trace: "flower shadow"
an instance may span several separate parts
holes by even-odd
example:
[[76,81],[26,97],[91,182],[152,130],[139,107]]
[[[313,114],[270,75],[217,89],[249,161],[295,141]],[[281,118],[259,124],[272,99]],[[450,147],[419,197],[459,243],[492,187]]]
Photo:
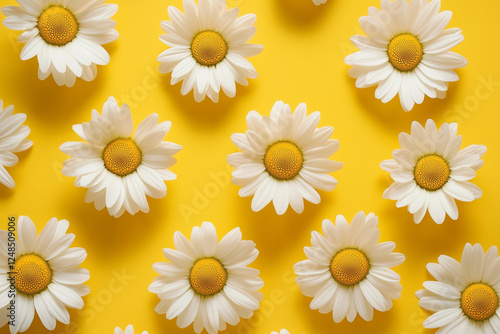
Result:
[[173,101],[176,106],[176,110],[182,110],[180,114],[187,119],[190,125],[200,129],[203,129],[211,125],[215,126],[220,125],[231,111],[238,109],[238,106],[246,95],[251,95],[258,87],[258,80],[249,80],[249,85],[247,86],[236,84],[236,96],[232,98],[227,97],[221,89],[219,96],[219,103],[212,102],[208,96],[201,102],[194,101],[194,95],[193,91],[184,96],[180,93],[182,82],[172,86],[170,83],[170,74],[164,76],[163,83],[166,94],[162,97],[166,100]]
[[[38,64],[32,61],[29,65],[27,70],[19,72],[20,78],[13,83],[13,89],[19,91],[26,90],[30,91],[31,97],[25,100],[26,105],[22,111],[27,114],[29,118],[37,119],[35,121],[52,125],[65,124],[69,122],[77,123],[81,117],[81,113],[74,111],[82,109],[82,106],[87,106],[89,102],[96,93],[100,91],[107,79],[105,68],[99,67],[97,76],[95,80],[91,82],[86,82],[77,78],[74,87],[58,86],[51,76],[43,81],[39,80],[36,74]],[[90,112],[91,109],[86,108],[83,112]]]
[[[110,66],[97,66],[97,76],[93,81],[87,82],[77,77],[73,87],[59,86],[56,83],[52,75],[42,81],[38,77],[38,61],[36,57],[27,61],[17,60],[22,63],[14,65],[20,69],[12,73],[16,78],[4,78],[12,83],[11,89],[14,91],[25,91],[30,93],[30,98],[23,100],[23,110],[18,111],[28,114],[28,119],[32,118],[39,122],[51,125],[70,124],[80,123],[81,113],[75,111],[89,112],[96,107],[89,104],[93,101],[92,97],[99,93],[106,84],[111,80],[109,75],[111,70]],[[117,47],[116,43],[112,43],[104,46],[112,58]]]
[[276,0],[277,11],[281,13],[278,17],[280,19],[291,26],[297,29],[303,30],[306,28],[314,26],[322,17],[326,17],[326,13],[333,7],[334,1],[330,0],[325,4],[318,6],[315,5],[312,0]]
[[[433,313],[421,308],[414,293],[423,288],[424,281],[435,280],[426,269],[428,263],[436,263],[439,256],[443,254],[459,259],[464,245],[471,232],[470,226],[463,223],[468,220],[469,213],[461,207],[463,203],[457,202],[461,217],[456,222],[447,217],[441,225],[435,223],[427,212],[420,224],[414,223],[412,214],[408,212],[407,207],[395,208],[395,201],[387,199],[382,207],[382,214],[386,219],[386,224],[390,224],[393,231],[392,239],[396,244],[396,251],[403,253],[406,257],[406,261],[396,271],[402,273],[412,273],[412,275],[402,276],[403,296],[407,301],[406,306],[410,301],[414,306],[415,311],[410,316],[410,324],[418,326],[422,333],[430,334],[436,331],[423,328],[422,322]],[[386,180],[382,180],[383,186],[387,187]]]
[[407,207],[401,208],[396,208],[395,202],[386,198],[383,208],[383,216],[386,217],[386,224],[391,224],[394,232],[394,241],[396,242],[398,251],[405,254],[412,267],[421,268],[421,271],[426,271],[425,266],[428,262],[436,262],[438,256],[442,254],[461,252],[471,231],[470,226],[464,223],[468,218],[467,210],[461,210],[462,203],[457,202],[460,213],[460,217],[457,221],[453,221],[448,216],[442,224],[436,224],[427,212],[420,224],[415,224],[413,220],[413,215],[408,212]]
[[305,309],[307,314],[307,319],[314,333],[372,333],[376,334],[389,333],[391,324],[396,317],[394,308],[386,312],[379,312],[374,310],[373,320],[368,322],[362,319],[358,314],[353,322],[349,323],[346,319],[339,323],[333,322],[332,311],[326,314],[322,314],[316,310],[311,310],[309,306],[312,298],[304,296],[301,296],[300,301],[296,304],[297,311],[302,313]]
[[[5,199],[13,195],[15,191],[15,188],[13,189],[3,186],[5,185],[0,185],[0,199]],[[10,173],[11,175],[13,174],[11,173]]]
[[[125,259],[129,256],[134,256],[149,243],[159,225],[167,221],[172,210],[168,210],[171,205],[168,195],[162,199],[156,199],[148,198],[150,213],[139,212],[133,216],[126,212],[119,218],[111,217],[106,208],[100,211],[95,210],[94,203],[83,203],[87,189],[75,189],[73,184],[69,185],[60,193],[58,201],[60,207],[58,211],[64,213],[64,217],[70,221],[75,232],[88,249],[92,249],[99,254],[106,254],[106,264],[115,259]],[[176,192],[167,184],[170,195]],[[117,243],[128,246],[124,247],[116,247]],[[69,179],[64,182],[72,183],[73,179]]]
[[[381,125],[389,129],[401,129],[407,127],[411,122],[416,120],[424,125],[427,119],[434,119],[439,126],[446,112],[450,107],[454,100],[458,88],[459,82],[451,83],[447,92],[447,95],[445,99],[430,98],[426,95],[422,104],[416,104],[411,111],[405,112],[400,104],[399,95],[396,95],[392,100],[385,104],[375,98],[375,91],[377,86],[359,89],[355,85],[355,79],[350,78],[346,71],[347,81],[351,88],[356,90],[356,99],[362,108],[369,116],[378,120]],[[459,75],[463,74],[458,70]]]
[[[234,198],[238,207],[238,211],[241,212],[242,226],[249,226],[253,228],[248,229],[245,239],[254,240],[261,255],[257,260],[260,258],[272,257],[279,261],[286,261],[280,257],[288,257],[290,248],[295,244],[300,244],[300,248],[308,245],[304,244],[304,239],[308,240],[315,226],[321,226],[321,222],[325,219],[330,219],[331,217],[320,216],[323,207],[331,207],[336,201],[336,189],[331,192],[319,191],[321,198],[321,203],[317,205],[311,203],[304,200],[304,210],[302,214],[296,213],[291,207],[281,216],[277,214],[273,205],[272,201],[263,209],[258,212],[253,212],[251,208],[252,197],[242,198],[235,194]],[[271,237],[274,242],[268,242]]]

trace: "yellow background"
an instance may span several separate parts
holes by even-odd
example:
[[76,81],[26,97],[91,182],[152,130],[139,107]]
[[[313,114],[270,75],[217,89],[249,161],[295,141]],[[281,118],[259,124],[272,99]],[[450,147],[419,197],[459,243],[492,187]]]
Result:
[[[257,13],[257,33],[252,42],[265,45],[263,53],[250,59],[260,74],[248,87],[238,86],[236,99],[223,96],[217,105],[208,100],[196,104],[192,95],[180,96],[180,84],[170,86],[170,75],[159,74],[156,58],[166,47],[159,39],[161,21],[168,19],[167,8],[169,4],[182,8],[182,0],[150,0],[144,1],[120,0],[116,20],[120,38],[106,47],[111,56],[110,65],[99,68],[97,79],[90,83],[78,80],[74,88],[58,87],[51,77],[43,82],[37,79],[37,60],[21,61],[19,56],[22,45],[15,41],[19,33],[0,26],[0,97],[6,105],[15,104],[15,111],[27,114],[34,147],[20,155],[19,165],[8,169],[18,185],[12,191],[0,185],[0,218],[2,227],[6,226],[8,215],[29,215],[40,230],[51,217],[70,220],[70,232],[77,234],[74,245],[86,248],[88,257],[83,266],[91,271],[91,293],[86,298],[84,311],[71,311],[72,325],[58,325],[55,334],[112,333],[114,328],[132,324],[138,333],[193,333],[192,327],[180,329],[153,310],[159,299],[146,289],[157,274],[152,270],[152,263],[163,261],[162,248],[173,247],[173,234],[177,229],[189,236],[192,227],[206,220],[215,223],[220,237],[240,225],[244,238],[256,241],[260,254],[253,266],[260,269],[264,283],[262,308],[253,317],[225,331],[232,334],[264,334],[286,327],[292,334],[343,333],[377,333],[408,334],[436,332],[422,329],[422,321],[430,314],[420,309],[414,294],[430,276],[425,269],[426,262],[435,262],[441,253],[459,258],[466,242],[480,243],[486,248],[500,244],[497,208],[500,195],[498,125],[500,121],[500,70],[497,59],[500,52],[498,16],[500,4],[499,0],[443,0],[442,10],[450,10],[454,13],[449,27],[461,27],[466,40],[453,50],[469,59],[469,65],[458,71],[460,82],[451,84],[446,100],[427,100],[408,113],[404,113],[397,98],[385,105],[374,98],[374,88],[359,90],[348,76],[344,56],[357,50],[349,42],[350,35],[361,33],[358,18],[366,14],[369,6],[381,6],[378,0],[332,0],[318,8],[309,0],[229,0],[229,6],[240,6],[240,14]],[[151,212],[116,219],[84,202],[86,190],[73,185],[74,179],[61,175],[62,163],[67,157],[58,150],[62,143],[79,139],[70,126],[89,120],[93,108],[100,110],[110,95],[131,105],[135,126],[150,113],[158,112],[161,121],[171,120],[174,126],[165,139],[182,145],[184,149],[177,156],[178,162],[172,169],[179,179],[167,183],[168,196],[160,200],[149,200]],[[331,158],[346,164],[334,175],[340,183],[333,192],[321,192],[322,204],[306,204],[304,213],[299,215],[290,210],[283,216],[277,216],[271,205],[256,214],[250,210],[251,198],[238,198],[238,187],[230,183],[226,155],[238,151],[229,138],[231,133],[246,131],[245,115],[253,109],[266,116],[276,100],[283,100],[293,108],[306,101],[309,112],[322,111],[320,126],[334,126],[333,138],[340,139],[340,150]],[[395,270],[402,276],[403,295],[388,313],[375,312],[372,323],[358,318],[352,323],[334,324],[331,315],[309,310],[310,299],[302,295],[294,283],[293,264],[305,258],[303,247],[310,244],[310,231],[321,229],[321,220],[343,214],[350,221],[358,210],[374,213],[380,217],[381,241],[393,240],[408,260]],[[459,221],[447,219],[441,227],[427,217],[416,226],[406,208],[396,209],[394,201],[382,200],[382,192],[391,183],[387,173],[379,168],[380,161],[390,158],[392,150],[399,148],[398,133],[409,132],[412,120],[423,122],[431,117],[439,124],[457,120],[464,145],[483,144],[488,147],[484,165],[473,182],[483,189],[483,197],[471,203],[459,203]],[[27,333],[48,333],[37,318]],[[15,4],[14,0],[0,0],[1,6]],[[485,84],[489,79],[497,85]]]

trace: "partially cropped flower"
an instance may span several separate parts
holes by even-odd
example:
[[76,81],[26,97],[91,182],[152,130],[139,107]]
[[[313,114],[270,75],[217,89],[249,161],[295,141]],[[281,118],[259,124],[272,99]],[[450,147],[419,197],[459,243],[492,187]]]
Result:
[[158,295],[161,300],[155,309],[157,313],[166,315],[169,320],[176,318],[178,327],[185,328],[193,323],[195,333],[200,333],[205,329],[210,334],[215,334],[226,329],[226,323],[234,326],[240,322],[240,318],[249,319],[258,308],[263,296],[258,290],[263,287],[263,282],[259,276],[259,270],[248,267],[257,257],[259,253],[253,241],[242,240],[242,235],[239,228],[235,228],[218,241],[216,229],[212,223],[204,222],[201,227],[193,227],[190,241],[181,233],[177,231],[174,235],[175,249],[166,248],[163,252],[169,262],[156,263],[153,267],[156,272],[160,274],[149,287],[149,291]]
[[271,332],[271,334],[291,334],[287,331],[289,330],[283,329],[279,332],[279,333],[275,331]]
[[332,312],[333,319],[336,323],[341,322],[345,317],[351,323],[358,314],[366,321],[371,321],[373,317],[373,309],[383,312],[390,310],[393,305],[393,300],[400,298],[402,288],[400,282],[400,276],[390,268],[397,266],[404,262],[405,258],[403,254],[392,252],[396,246],[394,242],[388,242],[378,243],[380,232],[378,228],[378,219],[372,212],[367,216],[362,212],[358,212],[350,225],[342,215],[338,215],[335,226],[330,220],[323,220],[323,235],[315,231],[312,232],[311,247],[305,247],[304,251],[308,259],[295,264],[294,269],[297,276],[296,281],[302,293],[309,297],[314,297],[310,305],[310,309],[318,309],[320,313],[327,313]]
[[185,14],[175,7],[171,5],[168,10],[171,21],[163,21],[161,25],[166,34],[160,36],[161,40],[170,47],[158,56],[161,73],[171,73],[171,85],[182,81],[181,95],[185,95],[193,90],[195,100],[200,103],[207,95],[213,102],[218,102],[221,89],[229,97],[234,97],[236,93],[236,83],[243,85],[248,85],[247,78],[253,79],[257,77],[257,73],[253,66],[246,58],[259,54],[264,48],[260,45],[246,43],[256,34],[256,29],[253,25],[256,20],[256,14],[247,14],[238,18],[239,10],[237,6],[227,11],[226,0],[199,0],[198,6],[193,0],[183,0]]
[[[115,328],[114,333],[115,334],[134,334],[134,330],[132,325],[128,325],[124,332],[119,327]],[[144,334],[148,334],[147,330],[141,333]]]
[[329,174],[341,168],[343,164],[329,159],[339,148],[339,140],[330,139],[334,129],[330,126],[318,128],[321,113],[317,111],[307,116],[307,106],[303,103],[298,106],[293,114],[289,106],[280,101],[273,106],[270,116],[262,116],[255,111],[250,111],[247,116],[248,130],[244,133],[236,133],[231,136],[232,141],[242,152],[230,154],[227,158],[228,163],[236,168],[232,174],[232,183],[243,187],[238,191],[241,197],[253,196],[251,207],[255,211],[260,211],[272,200],[276,211],[280,215],[284,214],[290,205],[296,213],[302,213],[304,209],[304,199],[317,205],[322,200],[316,189],[331,191],[337,186],[337,180]]
[[110,43],[118,38],[118,32],[114,29],[116,22],[110,19],[117,11],[119,7],[115,4],[106,4],[101,0],[16,0],[22,6],[4,6],[1,11],[7,16],[3,22],[6,27],[15,30],[26,30],[19,37],[19,42],[26,43],[20,55],[22,60],[27,60],[37,56],[39,64],[38,77],[44,81],[51,73],[58,85],[73,86],[77,77],[87,81],[92,81],[97,75],[97,65],[105,65],[110,61],[109,53],[100,45]]
[[500,286],[500,260],[496,246],[491,247],[485,255],[481,244],[466,244],[462,256],[461,263],[446,255],[439,256],[438,263],[429,263],[427,267],[428,271],[437,281],[427,281],[422,285],[426,288],[415,293],[421,307],[434,313],[424,321],[423,327],[433,329],[439,328],[436,333],[458,333],[493,334],[500,333],[500,310],[499,306]]
[[[25,216],[20,216],[14,232],[0,231],[0,287],[0,327],[9,324],[11,334],[23,332],[29,329],[36,313],[45,327],[50,331],[55,330],[57,320],[64,324],[70,324],[70,316],[66,308],[82,309],[84,305],[82,297],[88,294],[90,290],[88,286],[83,284],[90,278],[89,271],[78,266],[88,257],[84,248],[69,248],[75,238],[75,234],[67,233],[69,222],[64,220],[51,219],[37,237],[37,229],[31,220]],[[14,313],[14,319],[8,318],[12,311],[8,308],[13,302],[15,306]],[[15,259],[15,263],[10,262],[11,257]],[[17,243],[13,236],[17,233]],[[15,292],[11,291],[14,286]]]
[[368,36],[358,35],[353,36],[351,40],[361,51],[357,52],[346,57],[345,62],[349,65],[353,65],[349,72],[350,77],[356,78],[356,87],[363,88],[377,85],[375,97],[385,103],[393,99],[398,93],[401,105],[405,111],[410,111],[415,103],[421,104],[426,96],[433,98],[444,98],[448,89],[448,82],[458,81],[458,76],[454,70],[466,66],[468,61],[462,56],[449,50],[460,43],[464,38],[459,28],[444,30],[453,15],[450,11],[439,12],[441,5],[441,0],[411,0],[408,4],[407,0],[381,0],[381,11],[371,6],[368,11],[369,16],[360,17],[361,27]]
[[318,6],[322,4],[324,4],[328,1],[326,0],[313,0],[314,4]]
[[395,206],[400,207],[408,206],[408,211],[413,214],[415,223],[419,223],[428,211],[431,217],[436,223],[442,224],[447,213],[455,221],[458,217],[458,209],[454,199],[470,202],[481,197],[483,191],[469,181],[476,176],[476,171],[483,166],[482,156],[486,151],[486,147],[482,145],[472,145],[460,150],[462,136],[457,136],[457,123],[444,123],[438,130],[434,121],[429,119],[424,128],[417,122],[412,122],[411,134],[400,132],[399,139],[401,148],[393,151],[393,159],[383,161],[380,165],[382,169],[389,172],[394,183],[384,191],[383,197],[398,201]]
[[27,118],[26,114],[20,113],[13,115],[14,110],[14,106],[9,106],[3,110],[3,100],[0,99],[0,183],[10,188],[14,188],[15,183],[11,175],[7,171],[4,167],[12,167],[16,165],[19,159],[14,153],[22,152],[28,149],[33,145],[32,141],[26,138],[30,132],[30,128],[23,124]]
[[86,142],[68,142],[61,145],[60,150],[73,157],[64,162],[63,174],[72,177],[76,177],[75,183],[76,187],[83,187],[88,189],[85,201],[89,203],[94,202],[97,210],[102,210],[105,206],[111,216],[119,217],[126,211],[133,215],[140,211],[149,213],[149,206],[146,195],[156,199],[165,197],[168,189],[163,181],[176,179],[176,175],[167,169],[177,162],[172,156],[181,150],[182,146],[169,142],[164,142],[163,139],[170,130],[171,122],[167,121],[158,124],[158,114],[151,114],[140,123],[132,138],[133,125],[132,116],[128,105],[119,106],[114,98],[110,97],[104,105],[102,116],[96,110],[92,110],[92,118],[91,122],[74,125],[73,130]]

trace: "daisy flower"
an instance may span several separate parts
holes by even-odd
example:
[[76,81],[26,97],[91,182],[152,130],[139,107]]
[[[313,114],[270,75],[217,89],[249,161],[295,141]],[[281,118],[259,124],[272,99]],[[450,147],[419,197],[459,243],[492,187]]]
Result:
[[13,116],[14,106],[9,106],[3,110],[3,100],[0,99],[0,183],[10,188],[14,188],[15,184],[14,180],[4,167],[12,167],[16,165],[19,159],[14,153],[22,152],[28,149],[33,145],[32,141],[26,138],[30,132],[30,128],[23,124],[27,118],[26,114],[20,113]]
[[61,151],[73,157],[64,162],[62,173],[67,176],[76,177],[75,183],[76,187],[83,187],[88,189],[85,201],[89,203],[94,202],[96,209],[101,211],[105,206],[111,216],[119,217],[126,211],[133,215],[139,211],[149,213],[149,207],[146,195],[158,199],[166,196],[167,188],[164,181],[176,179],[176,175],[167,169],[177,162],[172,156],[180,151],[182,147],[176,144],[162,141],[171,126],[171,121],[166,121],[158,124],[159,116],[155,113],[151,114],[140,123],[132,137],[133,125],[132,116],[128,105],[119,106],[114,98],[110,97],[104,105],[102,116],[95,110],[92,111],[92,118],[91,122],[74,125],[73,130],[86,142],[68,142],[61,145]]
[[458,76],[453,70],[467,66],[467,60],[460,55],[449,50],[461,42],[463,37],[459,28],[444,30],[453,15],[450,11],[439,12],[441,5],[441,0],[411,0],[408,4],[407,0],[381,0],[381,10],[371,6],[368,11],[369,15],[360,18],[361,27],[368,36],[356,35],[350,38],[354,45],[361,50],[346,57],[345,62],[349,65],[353,65],[349,72],[350,77],[357,78],[356,85],[359,89],[378,85],[375,93],[375,97],[385,103],[391,100],[399,93],[400,102],[405,111],[410,111],[415,103],[422,104],[425,95],[434,98],[445,98],[448,87],[448,82],[458,81]]
[[403,254],[392,252],[396,246],[394,242],[388,242],[378,243],[380,232],[377,227],[378,219],[372,212],[367,216],[362,212],[358,212],[350,225],[342,215],[338,215],[335,226],[330,220],[323,220],[323,235],[316,231],[312,232],[311,247],[305,247],[304,251],[308,259],[295,264],[294,269],[297,276],[296,281],[302,293],[309,297],[314,297],[310,305],[310,309],[319,309],[320,314],[332,312],[333,319],[336,323],[341,322],[345,317],[351,323],[358,313],[365,321],[371,321],[373,317],[373,309],[383,312],[390,310],[393,304],[392,300],[400,298],[401,294],[400,276],[389,268],[397,266],[404,262],[405,258]]
[[171,21],[162,21],[161,25],[166,34],[160,36],[161,41],[171,47],[158,56],[158,60],[161,64],[159,69],[161,73],[171,73],[171,85],[182,81],[181,95],[185,95],[194,89],[194,97],[197,102],[204,100],[207,95],[214,102],[218,102],[221,88],[228,97],[234,97],[236,93],[236,82],[242,85],[248,85],[247,78],[253,79],[257,77],[257,73],[252,64],[244,58],[257,55],[263,50],[263,46],[246,43],[256,34],[256,29],[253,25],[256,19],[256,14],[248,14],[238,18],[239,9],[237,7],[227,10],[226,0],[199,0],[198,7],[194,0],[183,0],[185,14],[173,6],[169,6],[168,11]]
[[242,235],[239,228],[233,229],[218,242],[216,230],[212,223],[204,222],[201,227],[193,227],[190,241],[178,230],[174,235],[174,243],[177,250],[166,248],[163,252],[169,263],[157,263],[153,265],[154,270],[160,274],[149,287],[149,291],[158,295],[161,300],[155,309],[158,314],[166,314],[166,318],[171,320],[177,317],[177,325],[181,328],[185,328],[193,323],[195,333],[201,333],[205,328],[208,333],[213,334],[226,329],[226,323],[233,326],[239,323],[240,318],[250,318],[258,308],[263,296],[258,290],[263,287],[263,282],[259,276],[259,270],[248,267],[258,256],[258,252],[253,241],[242,241]]
[[436,333],[463,333],[492,334],[500,332],[499,294],[500,290],[500,260],[496,246],[491,247],[485,255],[481,244],[466,244],[462,254],[461,263],[446,255],[441,255],[438,259],[438,263],[429,263],[427,267],[428,271],[437,281],[427,281],[422,285],[426,288],[418,291],[416,295],[422,308],[435,312],[425,320],[423,324],[425,328],[440,328]]
[[97,71],[96,65],[105,65],[110,61],[109,53],[100,45],[110,43],[118,38],[118,32],[114,29],[116,22],[110,19],[117,11],[119,7],[115,4],[103,4],[104,0],[16,0],[22,6],[4,6],[1,10],[6,17],[3,22],[6,27],[15,30],[26,30],[19,37],[18,42],[26,43],[19,57],[23,60],[27,60],[37,56],[39,64],[38,75],[40,80],[44,80],[52,74],[56,83],[60,86],[64,85],[72,87],[78,77],[86,81],[91,81],[96,77]]
[[282,329],[279,333],[275,331],[271,332],[271,334],[290,334],[286,329]]
[[[134,330],[132,325],[128,325],[124,332],[118,327],[115,328],[114,333],[115,334],[134,334]],[[148,334],[147,330],[141,333],[144,334]]]
[[302,213],[304,208],[303,198],[317,205],[322,200],[315,188],[326,191],[331,191],[337,186],[337,180],[328,174],[341,168],[343,164],[327,159],[338,150],[339,140],[329,139],[333,132],[333,127],[317,128],[320,118],[320,112],[316,111],[307,117],[306,104],[300,104],[292,115],[289,105],[279,101],[272,108],[270,117],[262,116],[255,111],[250,111],[247,116],[248,129],[245,134],[237,133],[231,136],[232,141],[242,152],[235,153],[228,156],[227,160],[230,165],[237,168],[232,173],[232,183],[243,187],[238,191],[241,197],[254,196],[251,205],[253,211],[261,211],[272,199],[276,212],[280,215],[285,213],[289,205],[298,213]]
[[472,145],[460,150],[462,137],[457,135],[457,123],[444,123],[438,130],[434,121],[429,119],[424,128],[417,122],[413,122],[411,128],[411,134],[401,132],[398,139],[402,148],[393,151],[393,159],[383,161],[379,166],[389,173],[394,182],[383,194],[383,198],[397,200],[396,207],[403,207],[408,206],[408,211],[413,214],[415,223],[419,223],[427,211],[436,223],[442,224],[447,213],[454,221],[458,218],[458,209],[454,199],[470,202],[481,197],[482,191],[476,186],[468,181],[476,176],[476,172],[483,164],[482,156],[486,151],[486,147],[482,145]]
[[[90,278],[89,271],[78,266],[88,257],[84,248],[69,248],[75,238],[74,234],[66,233],[69,227],[69,221],[52,218],[46,225],[38,236],[36,228],[32,221],[27,216],[20,216],[16,227],[17,243],[12,232],[1,231],[0,238],[0,296],[0,328],[9,323],[11,333],[24,332],[30,327],[36,313],[45,327],[51,331],[55,329],[57,320],[64,324],[70,324],[70,316],[66,308],[82,309],[84,305],[82,297],[89,293],[89,287],[83,284]],[[15,304],[15,310],[7,309],[11,304]],[[10,263],[10,258],[15,258],[15,264]],[[10,319],[7,315],[13,315],[15,319]]]
[[322,5],[320,4],[324,4],[328,1],[326,0],[313,0],[314,4],[317,6]]

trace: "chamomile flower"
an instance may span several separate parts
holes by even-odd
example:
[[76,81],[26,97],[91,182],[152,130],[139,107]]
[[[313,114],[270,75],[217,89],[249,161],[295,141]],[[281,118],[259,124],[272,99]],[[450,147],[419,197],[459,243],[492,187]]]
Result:
[[166,248],[163,252],[169,263],[156,263],[152,268],[162,276],[157,277],[149,287],[149,291],[158,295],[161,300],[155,309],[158,314],[166,314],[166,318],[171,320],[177,317],[177,325],[182,329],[193,323],[194,331],[200,334],[205,328],[208,333],[213,334],[226,329],[226,323],[234,326],[239,323],[240,318],[250,318],[258,308],[263,296],[258,290],[263,287],[263,280],[259,276],[259,270],[248,267],[258,256],[258,252],[253,241],[242,240],[242,235],[239,228],[233,229],[218,242],[217,234],[214,225],[208,222],[204,222],[201,227],[193,227],[190,241],[181,233],[177,231],[174,235],[175,249]]
[[117,11],[119,7],[115,4],[104,4],[104,1],[84,0],[16,0],[22,6],[4,6],[1,10],[6,17],[3,22],[6,27],[15,30],[26,30],[19,37],[18,41],[25,44],[20,56],[22,60],[27,60],[37,56],[39,64],[38,75],[40,80],[45,80],[51,73],[58,85],[73,86],[77,77],[87,81],[92,81],[97,75],[97,65],[106,65],[110,60],[109,53],[100,45],[110,43],[118,38],[118,32],[114,29],[116,22],[110,19]]
[[326,0],[313,0],[314,4],[317,6],[322,5],[320,4],[324,4],[328,1]]
[[425,289],[417,291],[416,295],[422,308],[435,312],[425,320],[423,324],[425,328],[440,328],[436,333],[461,333],[494,334],[500,332],[500,316],[499,307],[500,285],[500,260],[496,246],[491,247],[485,255],[481,244],[466,244],[462,254],[461,263],[446,255],[439,256],[438,263],[429,263],[427,267],[428,271],[437,281],[427,281],[423,284]]
[[253,25],[256,19],[256,14],[247,14],[238,18],[239,9],[235,7],[227,11],[226,0],[199,0],[198,5],[192,0],[183,0],[185,14],[175,7],[171,5],[168,10],[171,21],[163,21],[161,25],[166,34],[161,35],[160,39],[170,47],[158,56],[161,73],[171,73],[171,85],[182,81],[181,95],[185,95],[193,90],[195,100],[200,103],[207,95],[214,102],[218,102],[221,88],[228,97],[234,97],[236,93],[236,83],[243,85],[248,85],[247,78],[253,79],[257,77],[257,73],[253,66],[246,58],[259,54],[264,48],[260,45],[246,43],[256,34],[256,29]]
[[241,197],[254,196],[251,205],[253,211],[260,211],[272,200],[276,211],[280,215],[285,213],[289,205],[298,213],[302,213],[304,208],[303,198],[317,205],[321,200],[320,196],[314,188],[326,191],[331,191],[337,186],[337,180],[328,174],[341,168],[343,164],[327,159],[338,150],[339,140],[329,139],[333,132],[333,127],[325,127],[317,128],[320,118],[320,112],[316,111],[307,117],[306,104],[300,104],[292,115],[290,106],[280,101],[273,106],[270,116],[262,116],[255,111],[250,111],[247,116],[248,129],[245,134],[237,133],[231,136],[232,141],[242,152],[230,154],[227,159],[228,163],[235,168],[232,174],[232,183],[243,187],[238,191]]
[[413,122],[411,128],[411,134],[400,132],[399,139],[401,148],[393,151],[393,159],[383,161],[380,165],[382,169],[389,172],[394,182],[383,194],[383,198],[397,200],[396,207],[403,207],[408,206],[408,211],[413,214],[415,223],[420,223],[427,211],[436,223],[442,224],[447,213],[454,221],[458,218],[458,209],[454,199],[470,202],[481,197],[483,191],[469,181],[475,177],[477,171],[483,164],[482,156],[486,151],[486,147],[482,145],[472,145],[460,150],[462,136],[457,136],[457,123],[444,123],[438,130],[434,121],[429,119],[424,128],[417,122]]
[[393,300],[400,298],[401,294],[400,276],[390,269],[403,263],[405,259],[404,255],[392,252],[396,246],[394,242],[388,242],[378,243],[380,232],[377,227],[378,219],[372,212],[367,216],[362,212],[358,212],[350,225],[343,216],[338,214],[335,225],[329,220],[323,220],[323,235],[313,230],[311,242],[313,247],[305,247],[304,251],[308,259],[295,264],[294,269],[297,276],[296,281],[302,293],[309,297],[314,297],[310,305],[310,309],[319,309],[320,314],[332,312],[334,322],[341,322],[345,317],[351,323],[358,314],[366,321],[371,321],[373,317],[373,309],[383,312],[392,309]]
[[[118,327],[115,328],[114,333],[115,334],[134,334],[134,330],[132,325],[128,325],[124,332]],[[147,330],[141,333],[144,334],[148,334]]]
[[464,40],[460,29],[456,28],[445,30],[453,14],[449,11],[439,12],[441,5],[441,0],[411,0],[408,4],[407,0],[381,0],[381,10],[371,6],[368,11],[369,16],[360,17],[361,27],[368,36],[356,35],[351,38],[352,43],[361,50],[346,57],[345,62],[349,65],[353,65],[349,72],[350,77],[356,78],[356,87],[363,88],[379,85],[375,92],[375,97],[385,103],[389,102],[399,93],[401,105],[405,111],[410,111],[415,103],[422,104],[425,95],[434,98],[444,98],[448,89],[448,82],[458,81],[458,76],[454,70],[466,66],[468,61],[462,56],[449,50]]
[[[75,238],[74,234],[66,233],[69,227],[68,221],[52,218],[46,225],[38,236],[36,228],[32,221],[26,216],[20,216],[16,227],[17,241],[4,230],[0,235],[0,297],[0,328],[9,323],[11,333],[25,332],[31,325],[36,312],[45,327],[51,331],[55,329],[57,320],[64,324],[69,324],[71,318],[66,308],[82,309],[84,305],[82,297],[89,293],[89,287],[83,284],[90,278],[88,270],[78,267],[88,256],[84,248],[69,248]],[[15,264],[9,263],[9,258],[15,258]],[[15,310],[8,309],[12,302],[15,306]],[[13,287],[16,293],[10,292]],[[12,314],[14,319],[7,317]]]
[[83,187],[88,189],[85,201],[89,203],[94,202],[96,209],[101,211],[105,206],[111,216],[119,217],[126,211],[133,215],[140,211],[149,213],[149,207],[146,195],[156,199],[165,197],[168,189],[163,181],[176,179],[176,175],[167,169],[177,162],[172,156],[181,150],[182,146],[169,142],[163,142],[163,138],[170,131],[171,121],[166,121],[158,124],[158,115],[154,113],[150,115],[140,123],[132,137],[133,125],[132,116],[128,105],[119,106],[114,98],[110,97],[104,105],[102,116],[96,110],[92,110],[92,118],[91,122],[74,125],[73,130],[86,142],[67,142],[60,146],[61,151],[73,157],[64,162],[62,173],[67,176],[76,177],[75,183],[76,187]]
[[28,149],[33,145],[32,141],[26,138],[30,132],[30,128],[23,124],[27,118],[26,114],[20,113],[13,115],[14,110],[14,106],[9,106],[3,110],[3,100],[0,99],[0,183],[10,188],[14,188],[15,184],[14,180],[4,167],[12,167],[16,165],[19,159],[14,153],[22,152]]
[[271,332],[271,334],[290,334],[286,329],[282,329],[279,333],[275,331]]

